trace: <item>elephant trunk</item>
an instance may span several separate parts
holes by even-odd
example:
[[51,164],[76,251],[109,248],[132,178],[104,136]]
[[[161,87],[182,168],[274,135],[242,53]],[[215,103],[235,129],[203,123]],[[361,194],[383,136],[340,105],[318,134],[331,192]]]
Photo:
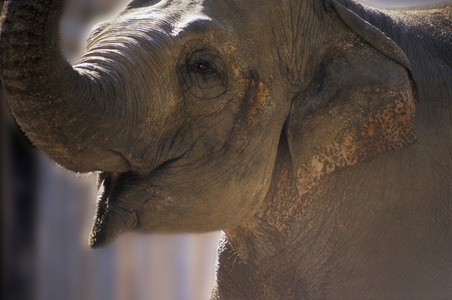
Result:
[[3,9],[0,41],[2,84],[8,96],[10,108],[17,121],[33,143],[60,164],[69,169],[81,172],[98,170],[123,172],[130,169],[128,161],[119,153],[110,149],[108,143],[109,139],[108,124],[102,124],[103,115],[108,114],[105,107],[105,99],[101,95],[102,87],[90,73],[75,70],[68,62],[61,52],[59,41],[59,24],[65,1],[45,0],[39,1],[25,0],[21,1],[11,0],[6,3]]

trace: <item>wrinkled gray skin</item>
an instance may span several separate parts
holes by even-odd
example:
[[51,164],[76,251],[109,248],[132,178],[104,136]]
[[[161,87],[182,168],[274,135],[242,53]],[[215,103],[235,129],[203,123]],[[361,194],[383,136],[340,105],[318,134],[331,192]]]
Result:
[[54,0],[10,1],[2,14],[1,65],[3,83],[14,116],[33,143],[61,165],[78,172],[101,171],[98,214],[89,243],[99,247],[125,230],[171,232],[224,230],[225,236],[220,245],[218,279],[212,297],[230,299],[448,299],[452,298],[451,219],[452,177],[452,41],[451,8],[411,11],[377,11],[348,0],[258,1],[154,1],[134,0],[116,18],[97,27],[89,39],[85,55],[73,68],[60,53],[57,27],[64,4]]

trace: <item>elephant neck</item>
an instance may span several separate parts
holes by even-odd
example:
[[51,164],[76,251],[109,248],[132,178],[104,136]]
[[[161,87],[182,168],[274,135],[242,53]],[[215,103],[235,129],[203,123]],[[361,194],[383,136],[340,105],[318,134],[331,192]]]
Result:
[[[318,280],[312,280],[328,274],[331,261],[335,253],[335,243],[329,243],[328,238],[333,232],[335,226],[329,226],[329,221],[325,219],[316,219],[312,217],[322,208],[316,207],[311,203],[308,195],[301,196],[297,188],[297,179],[294,174],[290,153],[286,141],[281,141],[279,148],[271,185],[261,210],[247,224],[225,231],[220,246],[217,287],[213,295],[221,299],[291,299],[295,296],[300,297],[320,297],[328,276]],[[322,236],[321,240],[312,238]]]
[[[434,297],[435,293],[447,295],[451,288],[441,279],[448,276],[450,261],[449,254],[443,251],[450,242],[450,234],[443,226],[450,219],[437,217],[435,222],[425,215],[439,216],[443,214],[444,200],[448,199],[440,181],[430,182],[428,178],[415,172],[427,172],[424,161],[412,159],[418,155],[419,147],[412,147],[401,151],[384,153],[371,161],[363,162],[359,165],[339,168],[321,178],[310,192],[301,194],[296,187],[299,179],[294,176],[291,156],[283,135],[278,152],[271,185],[260,210],[247,223],[233,229],[225,230],[219,248],[217,282],[213,299],[364,299],[372,295],[380,299],[412,299],[420,295],[426,299]],[[411,174],[413,178],[402,183],[401,174]],[[413,231],[413,226],[420,228],[419,232]],[[427,277],[417,274],[434,274]],[[426,186],[430,189],[419,188]]]

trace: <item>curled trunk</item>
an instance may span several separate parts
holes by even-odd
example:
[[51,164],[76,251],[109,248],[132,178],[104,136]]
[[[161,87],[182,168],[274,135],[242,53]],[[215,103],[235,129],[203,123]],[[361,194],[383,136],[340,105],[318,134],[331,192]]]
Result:
[[13,0],[6,2],[3,9],[0,42],[2,83],[8,95],[10,109],[19,124],[34,144],[63,166],[73,170],[82,172],[95,170],[116,171],[124,171],[129,169],[129,164],[120,153],[112,150],[108,145],[108,124],[102,124],[102,116],[108,113],[105,108],[100,78],[75,70],[61,53],[58,28],[65,1],[44,0],[40,1],[21,1]]

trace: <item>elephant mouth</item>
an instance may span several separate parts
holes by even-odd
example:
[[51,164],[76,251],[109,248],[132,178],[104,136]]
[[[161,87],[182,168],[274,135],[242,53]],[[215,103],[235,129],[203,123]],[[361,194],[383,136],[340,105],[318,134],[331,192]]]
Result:
[[90,242],[91,247],[97,247],[105,244],[122,232],[128,230],[136,230],[140,228],[139,212],[143,213],[142,209],[145,202],[152,198],[154,194],[149,194],[150,187],[154,186],[154,181],[160,172],[164,172],[168,168],[174,167],[174,162],[180,159],[182,156],[166,161],[144,176],[134,171],[122,172],[98,172],[98,185],[97,212],[90,237]]
[[[99,202],[103,204],[106,208],[109,199],[114,196],[114,192],[117,188],[125,183],[130,179],[143,176],[133,171],[126,172],[98,172],[98,196]],[[170,159],[164,162],[157,167],[146,175],[143,177],[147,177],[156,172],[168,167],[183,157],[186,153],[176,158]]]
[[126,173],[112,172],[100,172],[98,175],[98,197],[101,203],[106,203],[109,197],[117,184],[118,181],[121,176]]
[[129,186],[145,178],[132,171],[131,171],[121,173],[119,172],[100,172],[98,175],[98,192],[97,196],[98,202],[98,217],[102,218],[105,213],[109,210],[114,203],[116,199],[122,192],[125,189]]
[[98,175],[98,192],[97,196],[98,200],[98,217],[102,217],[104,215],[111,203],[112,198],[114,198],[114,194],[119,186],[118,182],[126,177],[129,177],[128,172],[124,173],[114,172],[100,172]]

